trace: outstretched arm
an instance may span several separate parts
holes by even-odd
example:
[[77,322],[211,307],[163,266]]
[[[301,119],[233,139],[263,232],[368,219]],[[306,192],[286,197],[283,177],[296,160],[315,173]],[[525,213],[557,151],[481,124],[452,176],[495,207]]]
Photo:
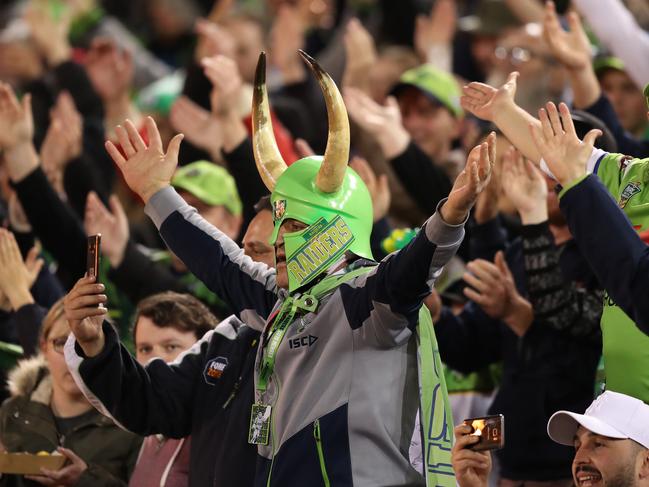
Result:
[[[560,119],[555,107],[554,116],[542,118],[543,130],[532,130],[535,143],[552,171],[564,188],[561,197],[561,208],[565,212],[573,235],[586,259],[613,301],[630,315],[640,329],[649,335],[649,311],[646,307],[646,285],[649,272],[649,247],[642,242],[627,219],[606,190],[593,176],[587,176],[587,164],[598,130],[593,130],[586,135],[583,142],[578,139],[567,107],[563,103],[560,107]],[[592,214],[596,215],[606,224],[592,225]]]
[[131,122],[127,120],[124,127],[118,126],[116,132],[124,155],[110,142],[106,143],[107,150],[122,172],[129,187],[140,196],[146,204],[145,210],[158,228],[167,245],[208,288],[224,299],[236,314],[245,317],[245,321],[252,326],[261,329],[276,300],[275,271],[263,264],[254,262],[230,239],[206,221],[172,189],[170,182],[178,162],[178,151],[183,135],[176,135],[169,145],[168,150],[164,153],[159,132],[153,120],[149,117],[146,122],[149,144],[146,145]]
[[540,154],[529,136],[528,125],[540,125],[539,121],[520,107],[514,101],[517,85],[518,72],[512,72],[504,85],[497,89],[484,83],[473,82],[463,87],[463,95],[460,100],[463,108],[481,119],[493,122],[514,145],[528,158],[538,164],[541,158]]
[[[368,303],[369,309],[377,309],[376,303],[381,303],[387,306],[381,309],[394,315],[389,319],[382,319],[380,311],[373,315],[366,322],[367,316],[349,316],[351,325],[363,325],[372,327],[378,340],[386,344],[395,344],[407,337],[402,331],[406,328],[415,326],[420,308],[425,297],[429,295],[435,280],[439,275],[443,267],[456,252],[464,236],[464,225],[479,193],[484,190],[489,181],[495,156],[495,134],[492,133],[486,142],[474,148],[469,155],[466,167],[456,180],[447,200],[441,202],[436,213],[426,222],[417,236],[405,247],[382,262],[374,273],[370,274],[353,299]],[[362,315],[363,310],[357,312]]]

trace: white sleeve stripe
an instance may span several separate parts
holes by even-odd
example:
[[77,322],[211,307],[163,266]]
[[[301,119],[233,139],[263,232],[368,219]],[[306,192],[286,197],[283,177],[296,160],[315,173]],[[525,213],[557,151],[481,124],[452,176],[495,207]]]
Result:
[[276,293],[277,289],[275,277],[275,269],[268,266],[262,263],[253,261],[237,244],[215,227],[203,219],[193,207],[186,204],[176,210],[182,215],[182,217],[192,225],[196,227],[209,237],[218,242],[227,258],[253,280],[263,285],[265,290]]
[[76,353],[75,347],[76,341],[74,334],[70,332],[64,348],[64,354],[67,366],[75,382],[83,394],[93,407],[99,411],[103,415],[112,420],[117,426],[126,431],[131,431],[113,417],[101,401],[101,400],[94,395],[86,385],[79,372],[80,366],[84,359]]
[[[589,174],[594,173],[595,175],[598,167],[598,162],[606,155],[609,153],[597,148],[593,148],[586,165],[586,173]],[[545,160],[541,158],[540,163],[540,168],[546,175],[555,180],[558,180],[551,171],[548,166]]]

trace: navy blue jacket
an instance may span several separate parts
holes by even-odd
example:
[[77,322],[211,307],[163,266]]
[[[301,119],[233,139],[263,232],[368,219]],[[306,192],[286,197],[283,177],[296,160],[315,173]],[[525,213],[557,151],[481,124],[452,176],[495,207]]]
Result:
[[[561,196],[560,207],[567,220],[569,227],[579,246],[581,253],[589,263],[600,282],[614,302],[619,305],[644,333],[649,334],[649,301],[648,297],[649,281],[649,248],[634,229],[628,218],[618,206],[609,192],[595,175],[589,175],[583,181],[569,189]],[[593,215],[597,215],[597,223],[593,219]]]

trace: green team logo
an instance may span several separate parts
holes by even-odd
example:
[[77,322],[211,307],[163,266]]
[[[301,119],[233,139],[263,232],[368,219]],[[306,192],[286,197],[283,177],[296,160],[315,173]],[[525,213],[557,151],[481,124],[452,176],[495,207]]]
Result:
[[641,192],[641,183],[637,182],[631,182],[627,184],[622,192],[619,203],[618,203],[620,208],[623,209],[631,198],[635,195]]
[[[301,237],[305,241],[294,252],[290,252],[290,256],[287,262],[287,268],[289,275],[301,286],[307,283],[324,271],[343,255],[350,246],[354,240],[354,236],[342,217],[337,216],[328,224],[325,219],[321,218],[305,230]],[[287,255],[289,244],[287,240]]]
[[284,198],[280,200],[276,200],[273,204],[273,219],[274,221],[278,221],[282,219],[286,211],[286,206],[287,202]]

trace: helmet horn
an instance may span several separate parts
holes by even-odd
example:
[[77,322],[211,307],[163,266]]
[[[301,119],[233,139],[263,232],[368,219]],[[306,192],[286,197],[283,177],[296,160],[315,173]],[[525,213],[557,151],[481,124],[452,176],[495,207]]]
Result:
[[254,156],[259,174],[267,188],[272,192],[275,187],[277,180],[287,168],[286,164],[277,146],[273,130],[266,86],[266,57],[263,51],[259,57],[255,74],[252,110],[252,143]]
[[326,102],[328,121],[328,140],[322,164],[316,178],[315,184],[322,192],[329,193],[336,192],[341,186],[344,178],[349,156],[350,138],[349,121],[343,99],[336,85],[329,75],[322,69],[316,61],[300,49],[299,53],[308,65],[318,81]]

